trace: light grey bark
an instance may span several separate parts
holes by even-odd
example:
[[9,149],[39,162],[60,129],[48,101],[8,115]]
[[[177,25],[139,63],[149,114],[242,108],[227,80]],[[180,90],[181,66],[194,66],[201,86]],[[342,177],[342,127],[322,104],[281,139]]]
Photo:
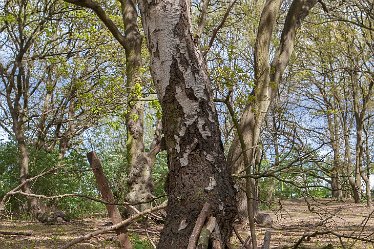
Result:
[[368,126],[370,126],[370,118],[368,118],[367,121],[367,127],[364,127],[365,139],[365,154],[366,168],[364,182],[365,180],[366,190],[366,198],[367,198],[366,202],[368,207],[371,208],[372,206],[371,188],[371,184],[370,177],[372,170],[372,166],[373,162],[371,160],[369,142],[369,137]]

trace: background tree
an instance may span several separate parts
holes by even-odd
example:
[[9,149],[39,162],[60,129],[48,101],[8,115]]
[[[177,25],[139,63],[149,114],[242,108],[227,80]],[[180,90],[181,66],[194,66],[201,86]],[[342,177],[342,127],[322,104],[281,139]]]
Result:
[[[82,28],[80,22],[71,22],[76,16],[67,14],[67,8],[55,2],[48,2],[38,5],[28,2],[7,1],[4,6],[5,16],[0,20],[5,24],[5,28],[2,32],[2,46],[7,52],[7,56],[0,66],[1,70],[1,114],[0,125],[17,143],[20,159],[20,176],[23,192],[27,194],[33,193],[27,181],[30,171],[30,164],[29,151],[31,146],[42,152],[53,153],[58,150],[58,157],[60,161],[75,142],[76,138],[88,128],[96,123],[99,118],[118,108],[112,105],[117,102],[116,94],[122,91],[117,76],[112,75],[118,65],[106,61],[107,54],[99,59],[92,52],[91,46],[97,45],[96,52],[108,47],[107,41],[98,39],[94,42],[89,37],[99,33],[94,25],[88,29]],[[30,198],[31,208],[35,210],[40,208],[35,198]],[[72,29],[81,27],[82,34],[73,34]]]

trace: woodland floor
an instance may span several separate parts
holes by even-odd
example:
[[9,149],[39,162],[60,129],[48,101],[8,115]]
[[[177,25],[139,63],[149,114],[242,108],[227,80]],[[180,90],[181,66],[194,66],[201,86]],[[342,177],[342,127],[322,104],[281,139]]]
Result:
[[[350,201],[339,202],[323,199],[325,200],[308,200],[309,206],[305,200],[282,200],[266,213],[270,213],[274,221],[273,227],[257,227],[258,240],[260,245],[266,230],[271,231],[271,248],[292,248],[303,235],[312,234],[316,232],[329,234],[306,238],[299,248],[374,248],[374,243],[366,243],[361,240],[374,240],[374,209],[367,209],[364,204],[354,204]],[[57,225],[46,225],[36,222],[31,222],[16,220],[0,220],[0,231],[25,232],[32,232],[32,235],[6,235],[0,234],[0,249],[13,248],[21,249],[26,248],[58,248],[67,242],[79,236],[105,227],[109,219],[93,218],[88,218]],[[136,249],[147,248],[152,248],[151,243],[144,243],[150,239],[156,243],[161,226],[144,220],[129,227],[130,233]],[[117,248],[115,233],[106,233],[79,244],[72,248]],[[237,224],[235,226],[244,241],[247,236],[249,227]],[[233,248],[241,248],[240,242],[234,234],[232,241]],[[338,236],[342,236],[340,240]]]

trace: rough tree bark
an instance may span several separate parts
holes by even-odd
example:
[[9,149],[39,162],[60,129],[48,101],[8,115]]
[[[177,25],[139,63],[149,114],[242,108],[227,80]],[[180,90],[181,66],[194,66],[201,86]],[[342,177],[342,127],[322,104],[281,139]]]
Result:
[[144,30],[147,37],[151,58],[151,71],[163,112],[163,129],[168,157],[169,172],[166,187],[169,199],[168,200],[167,215],[159,243],[158,248],[186,248],[192,231],[199,213],[206,201],[211,205],[212,215],[217,218],[217,222],[224,242],[228,240],[231,233],[232,225],[236,215],[235,198],[235,192],[230,172],[224,156],[216,110],[213,102],[209,79],[206,72],[205,64],[194,42],[191,30],[191,23],[190,2],[185,0],[166,0],[162,1],[144,1],[140,2]]
[[[247,169],[245,174],[250,175],[255,165],[256,150],[260,133],[260,129],[271,102],[274,97],[284,71],[288,63],[293,50],[296,32],[312,7],[319,1],[315,0],[294,0],[289,9],[281,36],[279,46],[272,62],[270,65],[270,42],[281,2],[280,0],[267,0],[262,13],[256,39],[255,56],[255,87],[253,93],[253,101],[246,106],[241,118],[240,123],[241,133],[247,145],[247,153],[250,165],[243,166],[242,149],[237,146],[239,138],[235,137],[233,144],[230,150],[228,159],[234,173],[240,173]],[[249,208],[242,205],[239,214],[246,216]],[[257,196],[247,196],[247,202],[251,199],[257,200]],[[257,211],[253,209],[252,213],[253,217]],[[248,185],[248,179],[246,185]]]

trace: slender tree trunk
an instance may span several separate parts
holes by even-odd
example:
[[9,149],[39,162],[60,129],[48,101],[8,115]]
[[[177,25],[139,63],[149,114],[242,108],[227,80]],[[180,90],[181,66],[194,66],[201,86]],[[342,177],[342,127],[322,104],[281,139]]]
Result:
[[[365,148],[366,166],[366,171],[364,174],[366,173],[364,179],[366,187],[366,191],[367,207],[372,207],[371,188],[370,180],[371,168],[371,159],[369,145],[369,136],[367,128],[364,127],[365,137]],[[367,124],[369,125],[370,120],[368,118]]]
[[362,133],[362,125],[359,121],[359,123],[356,123],[356,151],[355,170],[355,185],[356,187],[360,193],[362,192],[361,183],[362,160],[363,158]]
[[[270,43],[277,18],[281,2],[280,0],[267,0],[262,13],[256,39],[255,56],[255,79],[254,100],[246,106],[240,121],[240,126],[241,134],[247,145],[247,153],[249,161],[249,165],[244,166],[241,147],[237,146],[239,138],[235,137],[233,144],[230,150],[228,160],[235,174],[247,169],[246,175],[251,175],[256,160],[255,156],[262,124],[272,100],[274,98],[283,73],[288,63],[293,50],[296,32],[305,18],[309,14],[309,10],[317,3],[317,0],[294,0],[291,5],[286,18],[280,41],[280,45],[271,64],[270,63]],[[253,198],[247,194],[247,201],[250,202]],[[257,211],[253,210],[249,212],[254,216]],[[246,188],[250,191],[250,186]],[[250,184],[249,180],[246,184]]]
[[213,100],[208,77],[203,59],[194,43],[191,29],[190,2],[183,0],[172,0],[170,1],[141,1],[141,8],[144,30],[147,37],[151,58],[151,71],[163,112],[163,129],[168,157],[169,174],[167,178],[166,189],[169,198],[164,229],[162,230],[158,248],[186,248],[197,218],[205,202],[209,203],[211,207],[211,214],[216,217],[223,244],[227,242],[232,230],[232,224],[236,216],[235,197],[235,192],[230,172],[225,159],[216,110]]
[[[279,126],[277,125],[277,121],[276,116],[278,113],[276,110],[275,105],[272,109],[272,132],[273,136],[274,152],[275,159],[274,162],[275,167],[279,167],[280,152],[279,151]],[[271,178],[270,180],[268,192],[266,201],[270,204],[273,200],[273,195],[275,190],[275,186],[276,182],[274,178]]]
[[348,176],[348,180],[352,190],[353,196],[355,203],[359,203],[361,198],[359,189],[356,185],[354,178],[354,176],[352,176],[353,171],[354,171],[351,161],[351,156],[350,143],[349,141],[350,139],[348,126],[345,123],[344,125],[344,134],[345,132],[344,138],[345,150],[345,154],[346,174]]
[[[126,56],[126,85],[130,92],[128,99],[129,110],[126,116],[127,138],[127,159],[129,170],[129,175],[127,183],[129,188],[129,191],[126,196],[127,201],[134,203],[149,201],[152,197],[153,185],[151,171],[154,162],[145,151],[144,140],[144,130],[143,126],[144,116],[144,107],[141,101],[137,100],[143,96],[136,96],[137,89],[143,86],[140,70],[141,66],[141,57],[142,37],[138,28],[138,19],[135,2],[131,0],[121,0],[121,5],[123,20],[125,27],[125,41],[124,45]],[[137,204],[137,208],[141,211],[150,207],[149,203]]]
[[[330,134],[330,141],[333,151],[333,166],[330,173],[331,175],[331,183],[332,197],[337,198],[335,199],[341,200],[342,198],[342,192],[340,182],[340,175],[341,171],[340,160],[340,155],[339,136],[337,128],[338,123],[337,122],[336,114],[332,114],[328,113],[327,116],[328,129]],[[329,106],[330,100],[329,102],[326,98],[326,94],[324,94],[323,98],[325,99],[325,103],[328,107],[329,108],[334,108]]]
[[[23,141],[19,141],[18,144],[18,148],[20,155],[19,161],[20,173],[20,183],[23,184],[27,179],[29,175],[29,155],[28,150],[26,145]],[[39,206],[38,200],[37,199],[32,197],[28,197],[28,209],[33,213],[37,211]],[[32,192],[29,183],[25,183],[22,187],[22,191],[28,194],[32,194]]]

